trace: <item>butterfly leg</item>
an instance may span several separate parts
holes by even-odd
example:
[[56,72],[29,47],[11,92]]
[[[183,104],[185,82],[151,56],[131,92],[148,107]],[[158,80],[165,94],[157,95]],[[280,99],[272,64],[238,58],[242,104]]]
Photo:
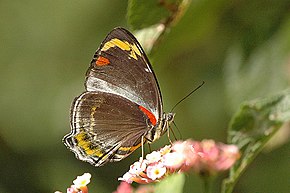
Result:
[[172,144],[172,140],[170,138],[170,132],[171,132],[173,136],[175,141],[177,141],[176,135],[175,134],[172,128],[172,127],[169,126],[169,129],[167,131],[167,136],[170,143],[171,144]]
[[141,137],[141,141],[142,147],[141,146],[142,151],[141,149],[142,153],[141,152],[142,155],[142,162],[144,158],[144,136]]
[[[170,131],[172,131],[172,129],[169,125],[169,129],[167,129],[167,136],[170,143],[171,145],[172,143],[172,142],[170,138]],[[173,134],[174,134],[174,133],[173,132]]]

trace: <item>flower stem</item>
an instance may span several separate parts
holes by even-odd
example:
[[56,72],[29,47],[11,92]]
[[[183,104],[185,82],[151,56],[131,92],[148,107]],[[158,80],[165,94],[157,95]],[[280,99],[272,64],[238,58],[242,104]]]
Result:
[[204,193],[210,193],[210,181],[208,177],[207,178],[203,178],[204,184]]
[[211,193],[212,178],[211,177],[208,172],[204,172],[200,173],[200,175],[203,181],[203,187],[204,185],[203,189],[204,188],[203,192],[206,193]]

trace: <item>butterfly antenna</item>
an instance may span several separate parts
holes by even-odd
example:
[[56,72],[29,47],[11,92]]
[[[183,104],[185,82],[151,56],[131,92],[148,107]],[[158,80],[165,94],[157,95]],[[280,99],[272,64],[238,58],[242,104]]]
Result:
[[179,101],[179,102],[174,105],[170,112],[174,112],[173,111],[176,107],[178,105],[191,95],[193,93],[200,88],[205,84],[205,81],[201,81],[203,82],[193,90],[183,98],[180,100]]

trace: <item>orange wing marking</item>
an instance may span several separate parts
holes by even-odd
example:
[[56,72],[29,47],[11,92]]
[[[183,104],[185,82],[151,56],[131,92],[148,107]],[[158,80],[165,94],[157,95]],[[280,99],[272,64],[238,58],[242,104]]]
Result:
[[152,124],[155,126],[157,121],[155,117],[152,112],[149,111],[149,110],[142,106],[139,106],[139,109],[146,114]]
[[97,62],[95,62],[97,66],[104,66],[110,64],[110,63],[109,59],[102,56],[99,56],[96,61]]

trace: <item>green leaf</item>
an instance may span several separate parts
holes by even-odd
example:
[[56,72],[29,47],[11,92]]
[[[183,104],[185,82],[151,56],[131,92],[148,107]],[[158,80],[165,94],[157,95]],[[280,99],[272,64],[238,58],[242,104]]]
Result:
[[223,193],[231,193],[238,179],[247,167],[254,159],[256,156],[262,149],[267,141],[276,133],[279,128],[281,128],[282,124],[290,120],[290,90],[286,90],[278,94],[267,98],[259,99],[247,102],[241,105],[240,109],[238,111],[231,120],[230,125],[228,131],[229,136],[228,139],[228,143],[235,144],[240,148],[241,154],[241,158],[234,166],[230,172],[230,176],[223,183]]
[[180,20],[188,8],[191,3],[191,0],[162,0],[158,1],[154,0],[129,0],[128,4],[128,8],[127,15],[128,22],[132,29],[135,30],[135,33],[138,39],[141,43],[143,47],[148,54],[154,48],[158,45],[162,37],[165,33],[169,29]]
[[185,179],[185,177],[183,173],[178,173],[180,174],[174,174],[170,176],[169,176],[156,185],[155,190],[155,192],[162,193],[182,193]]
[[128,5],[128,9],[127,16],[128,22],[133,29],[134,30],[144,28],[160,22],[165,18],[169,17],[170,13],[159,1],[153,0],[129,0]]
[[167,27],[171,26],[172,24],[177,22],[183,15],[189,6],[192,0],[158,0],[160,1],[152,0],[129,0],[128,5],[127,18],[129,24],[133,30],[136,30],[148,27],[154,25],[159,24],[163,24]]

